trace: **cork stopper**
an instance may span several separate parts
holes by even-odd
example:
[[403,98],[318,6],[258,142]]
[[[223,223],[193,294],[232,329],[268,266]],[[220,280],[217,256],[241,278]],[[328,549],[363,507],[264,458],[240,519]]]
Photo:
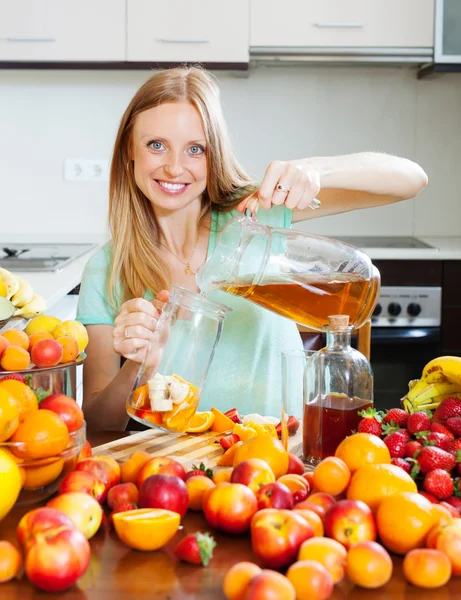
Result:
[[347,331],[349,324],[349,315],[332,315],[328,317],[328,326],[332,329],[342,331],[340,330]]

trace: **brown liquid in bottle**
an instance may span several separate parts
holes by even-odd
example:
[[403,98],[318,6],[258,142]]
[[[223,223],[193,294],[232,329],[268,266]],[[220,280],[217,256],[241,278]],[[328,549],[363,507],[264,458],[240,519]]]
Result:
[[369,304],[375,300],[374,294],[369,294],[370,290],[374,289],[369,280],[362,279],[352,273],[345,275],[341,273],[333,273],[316,277],[312,276],[297,277],[296,282],[267,282],[263,285],[252,285],[220,286],[222,290],[235,295],[243,297],[261,306],[293,320],[310,328],[321,330],[328,322],[328,316],[334,314],[349,315],[349,323],[358,326],[363,324],[361,315],[369,315]]
[[319,404],[311,403],[305,405],[303,423],[303,454],[304,460],[314,463],[328,456],[333,456],[337,447],[343,439],[351,434],[357,427],[362,417],[357,414],[360,411],[373,406],[373,402],[356,398],[351,399],[341,394],[332,394],[324,397]]

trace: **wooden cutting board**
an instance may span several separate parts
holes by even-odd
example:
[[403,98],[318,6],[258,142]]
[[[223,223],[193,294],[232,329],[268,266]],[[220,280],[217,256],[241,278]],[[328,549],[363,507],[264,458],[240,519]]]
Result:
[[[218,459],[223,454],[223,450],[218,440],[226,434],[220,433],[207,432],[200,434],[173,434],[154,429],[150,429],[93,448],[93,455],[105,455],[110,456],[121,463],[128,459],[135,451],[143,450],[154,456],[167,456],[177,459],[187,468],[191,468],[192,464],[199,465],[202,461],[210,468],[215,467]],[[297,434],[289,438],[289,451],[299,456],[301,455],[302,439],[302,433],[299,429]]]

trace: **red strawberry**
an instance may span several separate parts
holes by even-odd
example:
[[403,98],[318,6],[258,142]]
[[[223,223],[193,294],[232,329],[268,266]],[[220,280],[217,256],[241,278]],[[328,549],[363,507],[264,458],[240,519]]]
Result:
[[[450,429],[440,423],[432,423],[430,427],[430,431],[433,432],[440,433],[447,436],[451,439],[455,437]],[[454,419],[459,419],[461,425],[461,418],[457,417]]]
[[207,533],[196,532],[188,535],[178,543],[174,550],[175,556],[181,560],[196,565],[200,565],[207,566],[212,557],[216,543],[213,537]]
[[193,476],[204,476],[210,478],[214,477],[213,476],[213,470],[211,469],[207,469],[204,463],[199,463],[201,464],[197,467],[196,465],[192,465],[192,470],[186,472],[186,476],[185,479],[187,482],[187,479]]
[[432,470],[425,475],[423,486],[425,491],[434,495],[439,500],[443,500],[448,498],[453,494],[454,488],[454,483],[449,473],[445,470],[439,468]]
[[431,502],[431,503],[438,504],[439,502],[436,497],[432,494],[425,491],[419,491],[419,494],[423,496]]
[[358,412],[359,416],[363,417],[359,423],[357,429],[358,432],[363,433],[368,433],[380,437],[381,435],[381,431],[382,413],[379,412],[369,407],[366,410]]
[[451,454],[435,446],[427,446],[422,448],[416,459],[422,472],[427,473],[435,469],[442,469],[450,472],[455,467],[455,457]]
[[234,423],[239,424],[241,423],[241,419],[239,414],[236,408],[232,408],[224,413],[227,417],[233,421]]
[[409,433],[413,435],[415,433],[429,430],[431,425],[431,421],[427,413],[421,411],[410,414],[408,418],[407,426]]
[[400,467],[401,468],[406,472],[410,474],[411,469],[411,465],[408,461],[403,458],[392,458],[391,462],[395,465]]
[[383,440],[389,450],[391,457],[396,458],[403,458],[405,453],[405,448],[407,441],[406,436],[400,431],[396,431],[386,436]]
[[[288,434],[291,436],[295,435],[298,429],[300,424],[299,420],[295,417],[293,416],[289,416],[287,422],[287,426]],[[276,432],[279,438],[282,434],[282,423],[280,422],[276,427]]]
[[445,424],[446,420],[453,417],[461,416],[461,401],[455,397],[448,397],[440,403],[434,414],[433,419],[434,422],[439,422]]
[[240,440],[240,437],[236,434],[230,434],[226,436],[225,436],[220,439],[220,444],[224,450],[228,449]]
[[448,429],[458,438],[461,438],[461,417],[451,417],[446,420],[445,424]]
[[12,380],[16,380],[21,382],[25,384],[27,383],[26,377],[22,375],[15,373],[13,373],[8,375],[2,376],[0,379],[0,383],[1,381]]
[[446,508],[451,514],[454,518],[460,518],[461,514],[460,510],[448,503],[448,501],[441,501],[439,506],[442,506]]
[[453,439],[455,440],[451,440],[449,445],[447,451],[453,454],[454,456],[459,450],[461,453],[461,439]]
[[413,440],[411,441],[407,442],[405,448],[404,457],[409,458],[413,458],[415,457],[415,453],[422,449],[422,445],[419,441]]
[[456,509],[461,512],[461,498],[456,496],[451,496],[445,500],[447,503]]
[[437,447],[441,448],[447,451],[450,446],[452,439],[446,435],[436,432],[430,432],[427,436],[427,441],[429,444],[433,443]]
[[409,415],[407,412],[402,409],[396,408],[391,408],[386,414],[383,419],[383,423],[393,423],[398,426],[403,428],[407,426],[407,423]]

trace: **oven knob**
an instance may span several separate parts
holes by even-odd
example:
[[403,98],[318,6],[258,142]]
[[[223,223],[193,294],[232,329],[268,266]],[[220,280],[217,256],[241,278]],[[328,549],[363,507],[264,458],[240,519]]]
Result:
[[413,317],[417,317],[421,312],[421,310],[422,310],[420,305],[416,303],[410,303],[407,308],[407,311],[409,315]]
[[373,316],[379,316],[381,314],[382,310],[382,306],[379,304],[377,304],[372,315]]
[[393,302],[389,304],[388,308],[388,312],[390,316],[396,317],[400,314],[401,310],[401,308],[400,304]]

